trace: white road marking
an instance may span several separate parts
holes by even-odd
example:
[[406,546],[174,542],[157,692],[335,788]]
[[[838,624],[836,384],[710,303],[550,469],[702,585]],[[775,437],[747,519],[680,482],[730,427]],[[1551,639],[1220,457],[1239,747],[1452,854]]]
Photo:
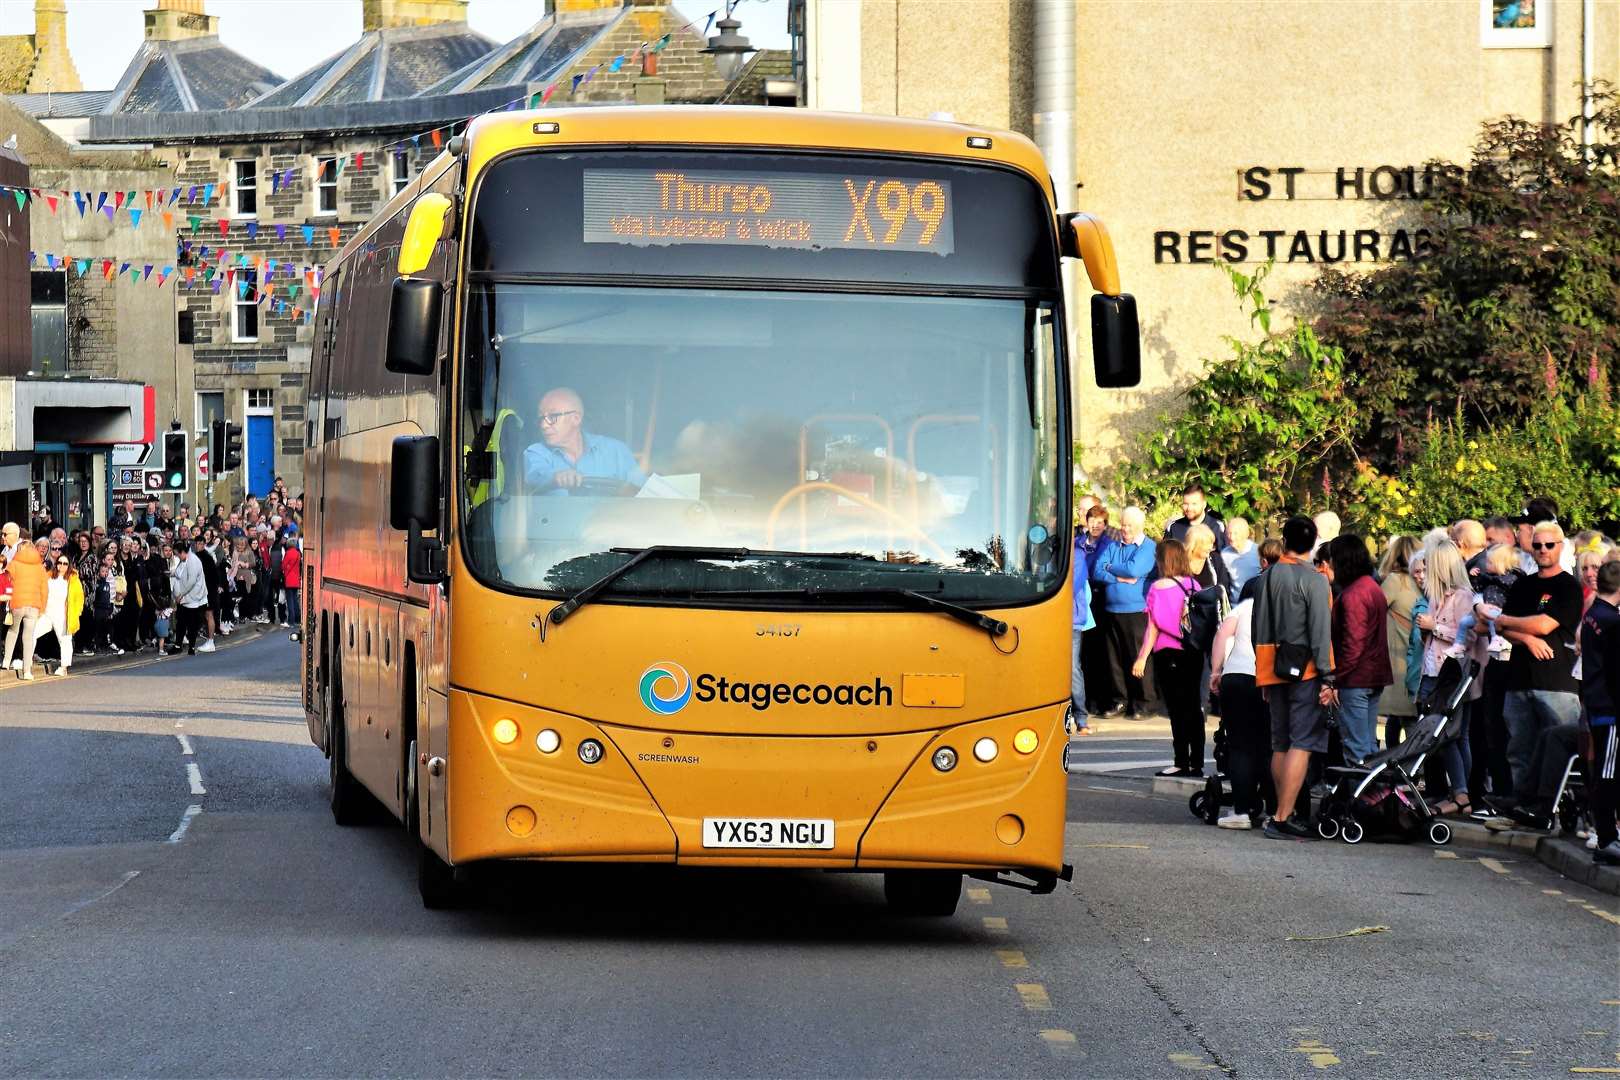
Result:
[[177,733],[175,736],[180,745],[182,754],[186,756],[194,756],[194,750],[187,735]]
[[193,818],[202,812],[202,806],[193,803],[186,809],[178,826],[170,836],[167,842],[172,844],[179,843],[186,833]]
[[66,917],[105,898],[120,889],[140,874],[140,870],[132,870],[125,873],[117,883],[103,891],[91,897],[74,904],[62,913],[62,917]]
[[205,795],[207,790],[203,787],[199,766],[194,762],[189,762],[185,765],[190,787],[190,793],[196,795]]
[[1070,766],[1071,773],[1102,775],[1111,773],[1152,767],[1161,768],[1167,766],[1164,756],[1152,759],[1141,760],[1097,762],[1076,761],[1071,757]]

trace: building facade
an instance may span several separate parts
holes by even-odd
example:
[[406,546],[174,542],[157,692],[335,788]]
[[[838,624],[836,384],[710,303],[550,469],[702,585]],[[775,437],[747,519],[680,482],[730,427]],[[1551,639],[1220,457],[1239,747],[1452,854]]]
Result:
[[[1323,0],[1200,4],[1147,0],[1126,4],[1073,0],[794,0],[804,26],[806,103],[815,108],[925,117],[936,114],[1025,133],[1042,144],[1072,208],[1097,213],[1112,231],[1125,288],[1139,298],[1145,376],[1139,391],[1098,391],[1084,362],[1074,363],[1087,465],[1105,466],[1113,447],[1148,424],[1223,346],[1222,335],[1252,334],[1216,262],[1252,269],[1272,258],[1277,265],[1269,290],[1286,311],[1299,310],[1307,283],[1324,264],[1367,266],[1420,252],[1424,223],[1409,211],[1434,159],[1466,162],[1483,122],[1509,114],[1552,123],[1580,114],[1582,79],[1620,80],[1620,0],[1397,0],[1370,6]],[[1037,45],[1065,35],[1072,40],[1066,86],[1042,68]],[[1074,356],[1090,355],[1082,326]]]
[[[198,501],[230,502],[249,492],[261,495],[277,476],[301,491],[305,388],[312,347],[312,318],[326,261],[436,154],[467,117],[495,108],[593,103],[746,102],[794,104],[780,83],[781,58],[761,52],[728,78],[705,52],[702,31],[668,3],[639,0],[551,0],[534,26],[507,43],[491,41],[466,26],[466,0],[364,0],[362,37],[305,72],[284,80],[225,47],[201,0],[158,0],[146,14],[145,39],[112,91],[13,96],[42,132],[71,147],[133,147],[123,157],[153,171],[138,178],[69,162],[46,176],[57,191],[159,191],[155,213],[67,214],[34,200],[29,209],[36,229],[69,259],[62,292],[69,348],[63,371],[76,374],[109,368],[155,387],[159,427],[175,421],[196,436],[198,451],[214,418],[228,419],[244,428],[244,463],[227,476],[216,467],[188,493]],[[143,278],[142,311],[129,310],[120,297],[128,279],[70,272],[91,248],[170,271],[160,295]],[[144,359],[148,351],[162,357],[168,376]],[[39,16],[54,26],[55,8],[45,0]]]

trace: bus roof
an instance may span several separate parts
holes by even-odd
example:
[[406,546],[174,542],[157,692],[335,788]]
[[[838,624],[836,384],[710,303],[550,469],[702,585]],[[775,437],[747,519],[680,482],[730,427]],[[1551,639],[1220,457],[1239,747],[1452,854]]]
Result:
[[[468,184],[494,158],[513,149],[591,145],[773,147],[882,152],[999,163],[1015,167],[1035,179],[1050,200],[1054,198],[1049,172],[1037,146],[1018,133],[958,123],[851,113],[822,112],[779,107],[690,105],[686,106],[610,106],[511,111],[476,116],[467,130]],[[413,201],[426,180],[436,177],[449,162],[448,150],[426,166],[412,184],[391,199],[383,211],[359,230],[328,263],[328,273],[362,249],[381,222]],[[535,134],[534,125],[542,121],[558,124],[555,134]],[[968,137],[989,137],[989,148],[969,147]]]
[[[516,148],[602,144],[809,148],[882,152],[998,162],[1016,167],[1036,179],[1052,198],[1049,172],[1034,142],[1016,133],[963,124],[851,113],[822,112],[778,107],[693,105],[689,106],[622,106],[552,109],[490,113],[476,118],[469,129],[469,179],[494,157]],[[553,122],[559,126],[555,134],[535,134],[536,122]],[[987,137],[989,148],[969,147],[968,137]]]

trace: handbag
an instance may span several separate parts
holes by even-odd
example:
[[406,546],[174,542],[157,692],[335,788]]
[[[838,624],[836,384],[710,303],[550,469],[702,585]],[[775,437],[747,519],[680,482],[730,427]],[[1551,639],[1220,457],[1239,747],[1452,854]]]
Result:
[[[1274,645],[1273,670],[1274,676],[1289,682],[1298,682],[1303,680],[1305,671],[1313,656],[1311,648],[1307,645],[1283,642],[1278,642]],[[1268,575],[1266,583],[1266,599],[1274,631],[1280,625],[1271,587],[1272,583]]]

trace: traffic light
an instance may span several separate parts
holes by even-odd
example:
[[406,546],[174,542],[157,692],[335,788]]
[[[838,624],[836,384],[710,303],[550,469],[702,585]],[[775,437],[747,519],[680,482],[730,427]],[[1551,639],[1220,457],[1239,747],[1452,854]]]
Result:
[[163,433],[163,489],[168,490],[185,490],[187,486],[188,458],[188,437],[184,431],[168,431]]
[[243,456],[243,428],[226,420],[224,424],[224,450],[222,460],[222,470],[227,473],[241,467]]
[[216,418],[211,423],[208,453],[210,466],[209,471],[211,476],[216,476],[225,471],[222,464],[225,452],[225,420]]

